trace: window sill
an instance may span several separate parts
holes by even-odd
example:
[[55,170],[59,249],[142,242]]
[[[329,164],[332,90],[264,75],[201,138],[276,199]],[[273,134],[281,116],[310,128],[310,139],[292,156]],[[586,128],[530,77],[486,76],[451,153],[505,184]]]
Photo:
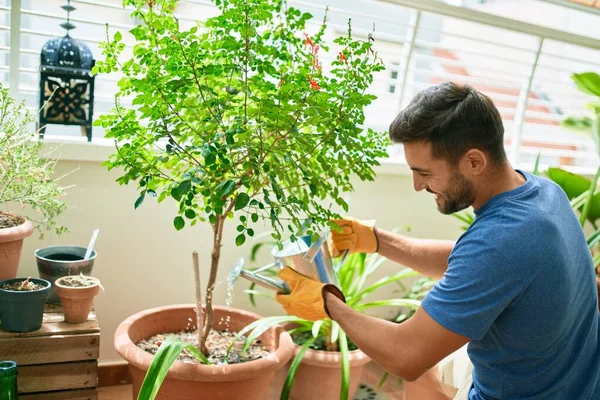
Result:
[[[92,142],[87,142],[86,138],[66,137],[56,137],[47,137],[42,140],[42,155],[58,159],[59,161],[101,163],[107,160],[112,153],[116,152],[113,140],[102,138],[92,138]],[[410,175],[411,171],[403,161],[397,158],[380,159],[381,165],[374,168],[378,175]]]

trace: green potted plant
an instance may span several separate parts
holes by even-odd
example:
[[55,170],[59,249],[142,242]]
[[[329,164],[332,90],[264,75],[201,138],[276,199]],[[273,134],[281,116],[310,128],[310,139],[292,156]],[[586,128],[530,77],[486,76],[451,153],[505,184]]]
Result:
[[[24,238],[30,236],[36,227],[42,238],[47,231],[53,230],[58,234],[65,232],[65,228],[56,224],[56,220],[66,208],[66,204],[59,200],[64,193],[64,188],[60,186],[58,180],[53,177],[55,161],[39,157],[40,143],[29,126],[34,121],[26,109],[24,103],[17,103],[6,88],[0,84],[0,209],[0,245],[0,280],[16,278]],[[36,216],[21,216],[8,211],[6,207],[28,207]]]
[[[251,323],[239,331],[237,337],[243,341],[243,351],[247,350],[263,333],[282,323],[294,339],[296,355],[291,364],[280,397],[282,399],[351,399],[357,390],[364,367],[371,360],[349,340],[338,324],[329,319],[312,322],[288,315],[261,318]],[[414,271],[408,268],[370,283],[369,279],[383,264],[386,260],[378,255],[355,254],[348,257],[337,274],[348,304],[358,310],[367,310],[378,307],[397,307],[402,309],[395,319],[398,323],[406,320],[420,304],[426,284],[421,280],[416,281],[414,288],[407,289],[401,281],[419,275]],[[161,378],[170,367],[170,363],[163,358],[153,364],[142,389],[147,393],[156,392],[162,383]],[[367,301],[368,296],[391,284],[398,284],[394,299]],[[256,295],[273,299],[273,293],[257,290],[253,283],[247,291],[254,306]],[[169,342],[160,347],[159,354],[178,351],[177,343]],[[261,273],[271,275],[276,279],[276,270],[270,269]],[[387,374],[382,377],[382,384]]]
[[[273,238],[279,242],[286,231],[292,234],[308,218],[319,228],[337,215],[332,210],[333,203],[347,209],[342,193],[352,190],[351,176],[372,181],[377,159],[386,155],[387,136],[361,127],[364,120],[364,109],[375,97],[366,93],[375,73],[385,68],[374,51],[371,37],[356,41],[350,33],[334,40],[334,58],[330,65],[323,65],[319,57],[330,48],[323,40],[325,24],[312,36],[305,33],[305,26],[311,15],[289,6],[282,0],[215,0],[219,14],[185,31],[173,13],[177,1],[124,0],[124,5],[134,8],[132,14],[140,23],[130,31],[136,40],[132,58],[121,60],[124,47],[121,32],[102,45],[106,59],[96,64],[95,73],[123,72],[115,110],[97,121],[116,142],[117,151],[106,164],[109,169],[123,169],[119,184],[137,183],[140,192],[135,204],[136,209],[149,197],[156,197],[160,203],[168,198],[178,204],[173,224],[177,230],[200,223],[210,224],[214,234],[204,306],[198,298],[195,314],[193,304],[183,310],[150,310],[125,321],[115,336],[116,350],[130,362],[136,394],[153,357],[135,346],[135,341],[173,329],[186,328],[188,317],[196,321],[198,337],[192,340],[207,361],[216,352],[205,343],[210,333],[225,329],[213,324],[221,318],[230,318],[230,330],[240,329],[259,316],[239,310],[212,306],[212,295],[218,271],[225,222],[235,224],[238,234],[234,242],[239,246],[254,235],[253,223],[268,221],[274,229]],[[225,368],[175,363],[160,394],[166,398],[174,381],[198,384],[190,398],[219,380],[229,390],[241,390],[245,396],[261,397],[271,374],[251,367],[269,357]],[[257,386],[235,389],[236,372],[263,379]],[[133,97],[133,108],[123,107],[118,100],[125,95]],[[233,393],[216,389],[223,398],[234,398]],[[155,331],[150,330],[141,320],[154,321]],[[281,367],[287,360],[280,359],[277,365]],[[276,335],[275,328],[264,334]]]
[[[600,75],[595,72],[586,72],[582,73],[575,73],[570,76],[580,91],[596,98],[587,105],[591,115],[585,116],[569,116],[562,121],[562,126],[568,129],[583,132],[591,136],[596,148],[598,154],[600,157]],[[600,231],[595,223],[598,215],[598,208],[600,208],[600,194],[597,194],[597,183],[600,176],[600,166],[595,175],[586,189],[591,187],[596,189],[587,192],[587,195],[581,194],[575,195],[582,197],[577,199],[581,205],[581,211],[580,220],[583,228],[586,218],[593,225],[594,231],[588,238],[588,245],[594,256],[594,263],[596,270],[596,279],[600,303]],[[581,179],[573,178],[578,180],[581,185]]]

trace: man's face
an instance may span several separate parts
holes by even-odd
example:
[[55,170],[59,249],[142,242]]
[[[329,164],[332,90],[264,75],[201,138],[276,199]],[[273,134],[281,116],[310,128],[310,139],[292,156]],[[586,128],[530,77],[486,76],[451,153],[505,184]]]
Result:
[[433,194],[439,211],[444,214],[448,215],[464,209],[472,205],[475,200],[475,188],[473,184],[467,180],[460,171],[458,166],[451,166],[447,161],[440,159],[434,159],[432,155],[430,143],[420,143],[404,143],[405,155],[408,164],[413,172],[413,181],[415,190],[420,191],[424,189]]

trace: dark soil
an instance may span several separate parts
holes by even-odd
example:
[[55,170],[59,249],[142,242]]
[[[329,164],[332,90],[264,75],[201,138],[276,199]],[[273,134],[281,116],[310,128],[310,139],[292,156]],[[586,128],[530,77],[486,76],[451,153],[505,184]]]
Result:
[[[236,334],[226,331],[221,332],[212,329],[206,341],[206,345],[209,350],[210,354],[208,358],[211,363],[217,365],[242,363],[259,359],[267,356],[271,351],[261,346],[260,341],[255,342],[242,355],[244,341],[238,341],[232,349],[227,360],[226,357],[227,350]],[[184,331],[178,332],[154,335],[137,343],[138,347],[152,354],[156,354],[159,347],[166,338],[171,337],[175,337],[187,343],[198,345],[197,335],[196,331]],[[185,349],[179,356],[177,360],[182,362],[191,363],[201,363]]]
[[[311,332],[300,332],[292,334],[292,338],[294,343],[301,346],[308,340],[313,337]],[[313,343],[309,348],[315,350],[328,351],[327,346],[326,338],[323,336],[319,336]],[[356,350],[359,348],[348,338],[348,347],[349,351]]]
[[39,284],[29,281],[29,278],[22,281],[8,283],[4,284],[1,288],[5,290],[16,291],[34,291],[43,289],[46,286]]
[[0,212],[0,229],[9,228],[21,225],[24,221],[23,217],[18,216],[10,213],[4,212]]

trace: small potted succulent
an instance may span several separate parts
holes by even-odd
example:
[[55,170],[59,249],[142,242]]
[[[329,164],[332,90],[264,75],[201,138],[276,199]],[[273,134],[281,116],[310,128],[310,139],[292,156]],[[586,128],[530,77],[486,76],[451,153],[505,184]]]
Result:
[[0,329],[12,332],[27,332],[34,331],[40,328],[43,320],[43,316],[46,297],[50,288],[50,282],[42,279],[30,278],[24,279],[20,278],[4,280],[0,282]]
[[[55,161],[43,158],[38,156],[41,144],[36,139],[36,135],[27,126],[34,121],[23,103],[17,104],[7,89],[0,84],[0,280],[16,278],[24,238],[29,237],[37,227],[41,238],[48,231],[53,230],[58,234],[64,232],[66,228],[56,225],[56,219],[66,208],[65,204],[58,199],[64,194],[64,189],[53,176]],[[27,207],[33,211],[33,216],[24,217],[6,210],[17,207]]]
[[65,322],[70,323],[81,323],[87,321],[89,313],[92,308],[94,299],[100,290],[105,291],[98,278],[86,276],[82,273],[80,275],[66,276],[60,278],[55,281],[56,292],[61,301]]

